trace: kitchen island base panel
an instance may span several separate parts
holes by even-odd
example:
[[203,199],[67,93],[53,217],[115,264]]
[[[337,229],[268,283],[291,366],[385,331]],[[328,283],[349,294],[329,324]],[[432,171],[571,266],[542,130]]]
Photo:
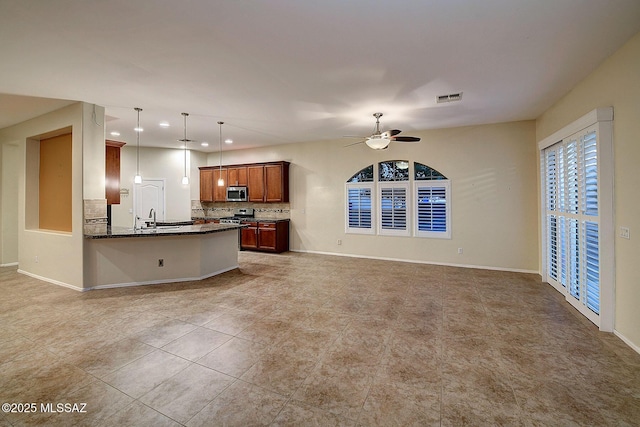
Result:
[[[147,238],[87,239],[85,247],[85,259],[84,290],[167,283],[200,280],[238,268],[238,229],[208,234],[173,236],[157,236]],[[158,266],[161,259],[163,266]]]

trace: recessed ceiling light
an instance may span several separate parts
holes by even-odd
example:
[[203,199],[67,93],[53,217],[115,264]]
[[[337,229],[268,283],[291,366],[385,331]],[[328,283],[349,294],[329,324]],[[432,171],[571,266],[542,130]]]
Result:
[[233,140],[231,139],[226,139],[224,142],[227,144],[232,144],[233,142]]
[[116,131],[113,131],[109,133],[111,134],[109,135],[114,136],[120,136],[120,133]]
[[159,126],[163,128],[167,128],[171,126],[170,125],[167,121],[159,123]]
[[207,142],[203,142],[202,141],[201,146],[206,147],[210,146],[209,145],[209,143]]
[[145,130],[141,127],[136,127],[135,126],[134,131],[138,132],[142,132]]

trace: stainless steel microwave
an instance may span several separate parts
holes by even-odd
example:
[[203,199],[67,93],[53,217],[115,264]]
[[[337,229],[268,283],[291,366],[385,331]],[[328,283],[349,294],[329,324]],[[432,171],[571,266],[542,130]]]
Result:
[[241,186],[243,187],[239,187],[233,186],[235,187],[227,187],[226,192],[226,201],[231,201],[238,202],[247,201],[247,196],[248,194],[247,187]]

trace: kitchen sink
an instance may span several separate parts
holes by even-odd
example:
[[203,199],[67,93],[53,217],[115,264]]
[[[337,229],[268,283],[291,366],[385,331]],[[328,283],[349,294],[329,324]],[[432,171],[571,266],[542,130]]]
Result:
[[144,231],[159,230],[166,230],[179,229],[183,227],[180,225],[158,225],[155,227],[142,227],[143,232]]

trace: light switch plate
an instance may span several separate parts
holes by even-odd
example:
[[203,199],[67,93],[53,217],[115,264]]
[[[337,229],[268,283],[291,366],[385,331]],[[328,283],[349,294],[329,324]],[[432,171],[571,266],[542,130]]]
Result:
[[628,227],[622,227],[621,225],[620,230],[620,237],[627,239],[630,239],[630,231]]

